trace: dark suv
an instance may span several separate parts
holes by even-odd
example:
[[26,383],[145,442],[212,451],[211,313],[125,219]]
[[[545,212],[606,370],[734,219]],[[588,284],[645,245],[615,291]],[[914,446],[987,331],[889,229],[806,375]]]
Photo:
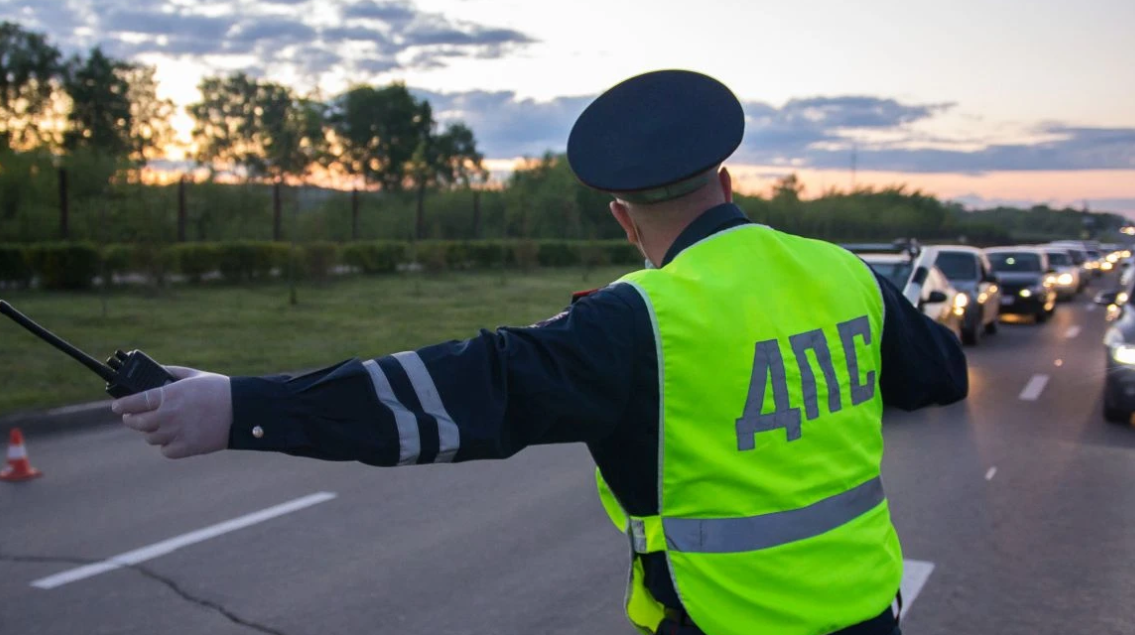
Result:
[[1040,249],[1024,247],[999,247],[985,250],[986,255],[998,279],[1002,294],[1000,310],[1002,314],[1014,314],[1032,316],[1037,324],[1042,323],[1053,313],[1056,303],[1056,292],[1053,285],[1055,271],[1050,267],[1046,253]]

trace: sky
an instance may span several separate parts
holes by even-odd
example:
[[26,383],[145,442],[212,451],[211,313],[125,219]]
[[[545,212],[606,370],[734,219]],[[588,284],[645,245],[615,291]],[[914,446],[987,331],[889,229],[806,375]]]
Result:
[[[742,191],[765,192],[778,176],[797,172],[812,195],[835,187],[904,185],[973,206],[1046,204],[1135,213],[1135,3],[1131,0],[937,0],[805,0],[769,2],[762,0],[406,0],[0,0],[0,17],[45,33],[69,54],[99,44],[112,54],[157,66],[162,93],[181,105],[197,100],[196,85],[202,76],[239,70],[329,96],[358,83],[402,81],[432,104],[440,120],[467,122],[495,171],[506,171],[518,157],[563,150],[574,119],[598,93],[630,76],[664,67],[706,72],[727,84],[743,102],[747,116],[745,141],[729,162]],[[185,132],[192,126],[183,114],[177,124]]]

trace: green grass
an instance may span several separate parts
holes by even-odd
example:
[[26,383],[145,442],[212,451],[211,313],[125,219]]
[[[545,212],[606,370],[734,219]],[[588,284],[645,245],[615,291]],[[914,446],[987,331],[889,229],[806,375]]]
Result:
[[[557,313],[569,303],[571,291],[603,285],[625,273],[626,269],[606,268],[593,271],[586,281],[580,268],[544,269],[529,274],[509,273],[503,284],[499,273],[452,273],[441,275],[358,277],[337,280],[323,285],[305,284],[298,286],[298,306],[289,306],[289,287],[282,282],[250,286],[177,286],[156,294],[137,290],[115,290],[106,294],[106,317],[101,293],[59,293],[36,291],[6,292],[2,297],[37,322],[101,360],[118,348],[142,350],[164,364],[187,366],[232,375],[259,375],[321,367],[354,357],[369,358],[448,340],[473,337],[480,328],[527,325]],[[0,322],[0,416],[19,411],[60,406],[106,398],[102,380],[4,318]]]

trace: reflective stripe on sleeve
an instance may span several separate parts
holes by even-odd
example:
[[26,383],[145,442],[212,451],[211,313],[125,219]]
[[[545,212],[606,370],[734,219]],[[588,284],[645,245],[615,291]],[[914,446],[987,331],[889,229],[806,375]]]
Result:
[[663,517],[662,522],[667,548],[674,551],[697,553],[734,553],[766,549],[818,536],[852,521],[875,508],[885,500],[881,479],[876,477],[851,489],[802,508],[749,517],[709,519],[696,519]]
[[421,448],[420,433],[417,420],[414,414],[403,405],[397,398],[389,381],[381,367],[373,360],[368,360],[362,363],[370,375],[377,396],[380,402],[392,411],[399,436],[399,466],[412,465],[417,463]]
[[460,447],[460,432],[458,426],[448,413],[429,372],[419,355],[415,352],[409,351],[392,355],[401,365],[405,371],[421,404],[423,411],[436,419],[438,428],[439,446],[436,463],[451,462]]

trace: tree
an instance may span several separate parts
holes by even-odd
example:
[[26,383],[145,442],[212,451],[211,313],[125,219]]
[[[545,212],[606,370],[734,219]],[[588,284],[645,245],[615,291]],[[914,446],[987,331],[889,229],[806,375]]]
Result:
[[68,117],[69,128],[64,135],[64,147],[70,151],[88,149],[115,158],[125,157],[131,154],[133,144],[130,137],[132,122],[129,76],[132,66],[124,62],[108,57],[96,46],[85,61],[76,55],[69,61],[64,81],[65,90],[72,100],[72,107]]
[[24,148],[47,141],[48,134],[43,127],[44,119],[50,116],[62,67],[60,63],[61,55],[58,49],[48,43],[43,35],[26,31],[16,24],[0,21],[0,148]]
[[[432,125],[420,139],[407,171],[417,193],[415,233],[418,239],[425,238],[425,217],[424,202],[427,189],[433,187],[470,187],[474,180],[484,181],[488,174],[483,165],[483,155],[477,150],[475,138],[471,129],[461,123],[451,123],[441,135],[433,134]],[[427,101],[423,106],[423,117],[432,122],[431,110]]]
[[175,107],[171,100],[158,98],[154,67],[141,65],[131,65],[121,71],[129,87],[127,97],[130,104],[130,126],[129,130],[130,148],[129,158],[137,164],[143,165],[154,159],[165,155],[167,149],[174,139],[174,132],[171,122]]
[[325,107],[316,100],[297,97],[292,89],[277,83],[258,80],[240,72],[225,78],[206,78],[201,84],[202,101],[189,106],[189,111],[196,121],[193,133],[199,148],[197,160],[214,168],[218,161],[243,170],[248,179],[270,179],[273,183],[273,238],[281,239],[281,188],[286,177],[303,178],[322,157],[326,146],[325,121]]
[[422,141],[429,138],[434,124],[428,102],[419,101],[399,82],[383,88],[358,86],[337,97],[331,105],[328,117],[335,150],[335,162],[348,174],[362,177],[367,183],[379,185],[386,192],[401,192],[407,182],[408,171],[415,163],[415,154],[431,153],[431,149],[422,147]]
[[157,97],[157,86],[154,67],[130,63],[108,57],[96,46],[85,60],[75,56],[69,61],[63,83],[66,92],[72,101],[67,130],[64,135],[64,146],[68,151],[86,150],[116,161],[127,160],[136,165],[144,165],[150,160],[163,155],[174,136],[170,120],[175,108],[171,100]]
[[202,100],[189,106],[188,111],[195,120],[193,135],[199,147],[197,158],[199,163],[210,165],[220,162],[244,170],[247,177],[254,179],[268,178],[277,182],[287,176],[304,177],[325,149],[324,107],[316,101],[298,97],[290,88],[277,83],[257,80],[241,72],[225,78],[205,78],[200,85]]

